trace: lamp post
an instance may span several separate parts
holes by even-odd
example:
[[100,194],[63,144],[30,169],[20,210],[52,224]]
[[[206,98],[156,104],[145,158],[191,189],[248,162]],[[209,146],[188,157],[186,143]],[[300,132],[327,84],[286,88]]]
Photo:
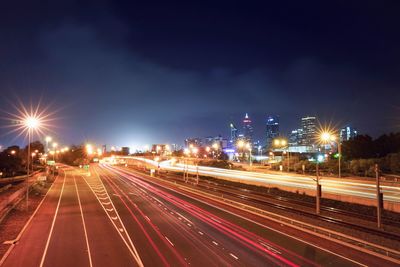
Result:
[[48,153],[49,149],[48,145],[50,141],[51,143],[52,139],[50,136],[47,136],[45,139],[46,144],[46,148],[45,152]]
[[[237,147],[239,148],[239,152],[240,150],[243,157],[243,147],[245,146],[245,142],[243,140],[239,140],[237,143]],[[239,154],[240,156],[240,153]]]
[[28,133],[27,162],[27,176],[26,180],[27,180],[26,200],[26,207],[27,211],[29,207],[29,180],[30,170],[31,144],[31,140],[32,134],[34,129],[37,129],[40,125],[40,119],[34,116],[28,116],[24,119],[23,124],[25,128],[26,128]]
[[249,165],[251,168],[252,164],[252,148],[250,143],[246,143],[246,148],[248,149],[249,153]]
[[53,143],[52,146],[54,150],[53,157],[53,161],[55,161],[55,157],[56,151],[55,151],[58,145],[57,143]]
[[338,177],[341,178],[341,143],[339,138],[338,138],[333,134],[329,132],[323,132],[320,134],[320,138],[322,142],[326,144],[327,143],[332,142],[337,144],[338,148]]
[[288,158],[288,162],[287,166],[288,168],[288,172],[290,172],[290,155],[289,146],[287,140],[283,138],[276,138],[278,139],[274,139],[273,143],[276,148],[286,149],[287,150],[282,153],[287,152]]

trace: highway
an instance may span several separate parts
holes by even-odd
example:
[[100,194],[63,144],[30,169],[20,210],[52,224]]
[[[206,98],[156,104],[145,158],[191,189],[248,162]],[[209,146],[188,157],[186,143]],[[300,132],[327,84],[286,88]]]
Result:
[[34,266],[141,266],[140,260],[134,252],[132,244],[121,226],[119,219],[113,220],[112,213],[106,212],[107,194],[100,199],[98,195],[92,192],[91,186],[101,192],[101,181],[95,177],[87,177],[80,175],[79,171],[64,169],[63,174],[58,177],[50,189],[38,211],[16,245],[12,250],[2,266],[23,266],[27,267]]
[[[135,157],[123,157],[127,160],[139,160],[147,163],[165,170],[176,171],[182,172],[184,169],[190,173],[208,176],[219,178],[227,178],[245,182],[247,181],[267,186],[283,186],[288,188],[301,189],[315,191],[315,177],[309,176],[304,176],[288,174],[276,174],[253,172],[223,169],[211,167],[189,165],[180,163],[175,164],[171,161],[164,161],[159,163],[155,161],[147,159]],[[376,199],[376,186],[374,182],[359,181],[334,178],[324,178],[320,180],[324,193],[329,193],[342,195],[353,196],[370,199]],[[385,201],[400,203],[400,187],[396,186],[381,185],[381,192],[383,193]]]
[[390,265],[369,255],[346,249],[342,246],[323,241],[325,248],[320,247],[319,242],[306,235],[255,217],[251,218],[239,210],[224,207],[213,201],[180,190],[178,186],[174,186],[128,169],[104,164],[93,164],[88,172],[73,168],[64,168],[62,173],[52,186],[38,211],[5,261],[3,266],[203,266],[336,266]]

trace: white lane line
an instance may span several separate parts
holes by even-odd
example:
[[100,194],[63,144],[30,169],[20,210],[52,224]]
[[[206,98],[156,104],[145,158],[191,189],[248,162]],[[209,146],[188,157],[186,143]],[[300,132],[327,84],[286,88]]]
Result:
[[218,243],[214,241],[211,242],[215,245],[218,246]]
[[162,201],[157,198],[153,196],[152,197],[152,198],[161,204],[164,204]]
[[231,253],[229,253],[230,256],[237,260],[238,260],[238,257],[235,255]]
[[[122,227],[123,228],[117,228],[117,226],[110,216],[106,211],[104,206],[102,206],[108,217],[114,226],[115,229],[119,231],[120,232],[118,232],[122,240],[133,257],[140,267],[144,266],[139,254],[131,239],[129,234],[122,220],[119,215],[119,214],[109,196],[107,190],[105,190],[105,194],[107,195],[110,200],[111,204],[114,209],[117,216]],[[104,184],[96,170],[93,171],[96,173],[97,178],[104,188],[105,188]],[[120,233],[125,232],[126,237],[124,238],[122,234]],[[95,196],[98,200],[98,197],[95,193]],[[90,188],[92,191],[93,192],[93,188]],[[86,179],[84,178],[86,183],[87,183]],[[101,202],[100,200],[97,201]]]
[[170,246],[174,246],[174,245],[165,235],[166,240],[172,245]]
[[201,235],[204,235],[204,233],[200,231],[197,232]]
[[262,242],[260,242],[260,244],[270,251],[276,254],[281,254],[281,252],[266,244]]
[[145,217],[149,222],[150,220],[150,219],[146,214]]
[[222,223],[218,220],[212,217],[210,218],[216,222],[220,223],[220,224]]
[[90,248],[87,231],[86,228],[85,220],[84,218],[83,211],[81,203],[80,198],[76,181],[75,176],[74,177],[74,181],[77,194],[79,206],[80,208],[81,215],[83,226],[85,237],[87,248],[88,249],[89,265],[91,267],[93,266],[91,256]]
[[188,222],[192,224],[193,224],[193,222],[178,212],[176,210],[175,213],[179,215],[179,216],[183,218]]
[[59,175],[57,175],[56,178],[47,191],[45,195],[40,202],[31,216],[22,229],[19,233],[17,237],[14,239],[12,244],[9,248],[5,253],[1,259],[0,257],[0,266],[2,266],[5,261],[17,242],[18,242],[25,231],[30,224],[33,219],[36,215],[42,204],[45,200],[52,189],[54,185],[56,180],[59,179]]
[[63,184],[61,190],[60,195],[56,209],[53,219],[49,234],[47,239],[45,248],[41,259],[40,266],[41,267],[44,265],[44,261],[46,256],[50,241],[50,240],[52,236],[54,227],[58,212],[62,197],[62,196],[64,189],[66,177],[66,172],[64,172],[64,177]]

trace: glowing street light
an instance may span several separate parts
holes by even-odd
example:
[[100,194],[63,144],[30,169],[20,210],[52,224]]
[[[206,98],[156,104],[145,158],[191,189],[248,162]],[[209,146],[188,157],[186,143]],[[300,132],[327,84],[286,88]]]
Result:
[[184,153],[187,157],[190,153],[190,150],[187,148],[184,149]]
[[86,151],[88,155],[92,155],[94,151],[93,150],[93,146],[91,144],[87,144],[86,147]]
[[277,138],[273,140],[273,143],[274,147],[284,149],[288,149],[285,151],[283,151],[283,153],[288,155],[288,172],[290,172],[290,153],[289,149],[288,142],[286,139],[282,138]]
[[338,175],[340,179],[341,177],[341,143],[336,136],[332,132],[326,131],[322,131],[320,134],[320,141],[325,144],[330,143],[332,142],[337,144],[338,148]]
[[[30,169],[31,139],[33,131],[33,130],[37,130],[41,125],[41,123],[40,118],[34,115],[27,115],[22,122],[23,127],[27,130],[28,134],[28,143],[27,164],[27,179],[26,202],[26,207],[28,211],[29,195],[29,178],[30,172],[29,174]],[[33,170],[33,165],[32,168]]]
[[242,140],[240,140],[237,142],[237,146],[240,148],[243,148],[245,144],[246,143]]

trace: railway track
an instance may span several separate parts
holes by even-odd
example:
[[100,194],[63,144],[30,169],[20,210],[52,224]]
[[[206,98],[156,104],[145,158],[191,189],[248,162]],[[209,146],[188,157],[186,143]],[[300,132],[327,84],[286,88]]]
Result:
[[[204,190],[221,194],[225,196],[229,196],[241,201],[241,202],[245,201],[249,204],[257,204],[289,212],[295,214],[335,225],[344,227],[366,233],[371,234],[395,241],[400,241],[400,235],[393,233],[386,232],[382,230],[348,222],[344,220],[324,215],[320,215],[293,207],[288,206],[289,203],[300,205],[307,203],[306,205],[310,207],[314,207],[313,204],[306,202],[294,200],[283,197],[268,195],[267,197],[263,194],[246,189],[229,189],[222,187],[229,187],[234,188],[231,186],[217,184],[219,183],[201,181],[197,186],[202,188]],[[358,218],[362,217],[366,220],[370,220],[372,216],[363,215],[328,207],[324,207],[324,210],[338,214],[349,216],[355,216]],[[172,179],[178,183],[185,184],[180,176],[168,174],[168,179]],[[387,219],[383,222],[399,227],[400,223]],[[269,202],[268,198],[272,199],[273,198],[279,201],[285,202],[285,204],[280,204]],[[240,193],[232,192],[236,190],[246,191],[246,195]],[[257,195],[257,197],[252,196],[251,194]],[[267,199],[261,199],[260,197],[267,198]]]

